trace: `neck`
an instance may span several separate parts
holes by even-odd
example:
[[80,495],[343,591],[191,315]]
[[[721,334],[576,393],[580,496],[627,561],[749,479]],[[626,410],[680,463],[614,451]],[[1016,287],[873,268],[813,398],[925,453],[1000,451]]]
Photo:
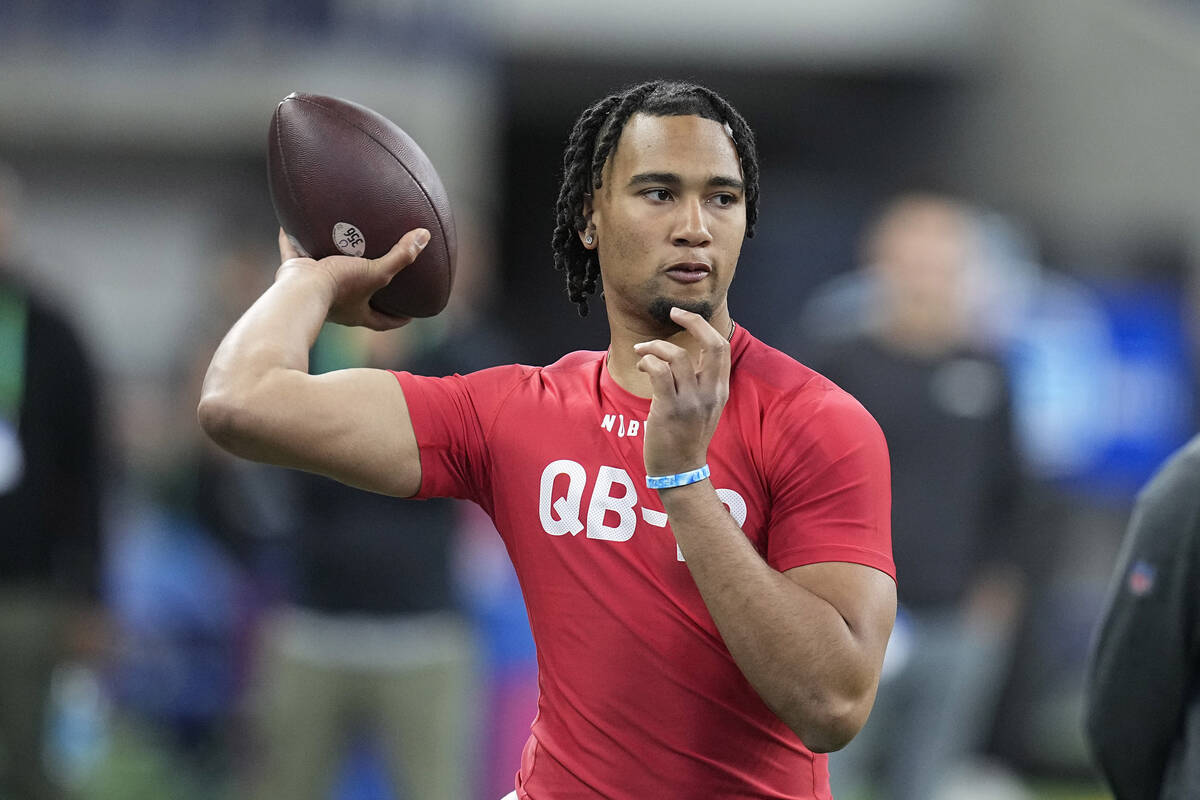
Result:
[[[684,330],[676,328],[674,333],[665,332],[660,324],[643,320],[618,321],[609,313],[610,345],[608,349],[607,368],[614,381],[625,390],[639,397],[649,398],[653,395],[648,375],[637,368],[641,356],[634,351],[634,344],[655,339],[663,339],[687,350],[694,363],[701,357],[699,345],[691,334]],[[722,304],[714,313],[708,323],[725,337],[731,338],[735,326],[726,306]]]

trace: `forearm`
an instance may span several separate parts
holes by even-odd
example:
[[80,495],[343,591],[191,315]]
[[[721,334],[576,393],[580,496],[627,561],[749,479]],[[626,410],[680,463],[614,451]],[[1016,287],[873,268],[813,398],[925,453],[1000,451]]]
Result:
[[766,703],[812,750],[821,752],[839,749],[860,729],[873,700],[878,671],[848,623],[832,604],[768,565],[738,527],[707,480],[703,482],[660,492],[670,523],[690,571],[728,649],[744,675]]

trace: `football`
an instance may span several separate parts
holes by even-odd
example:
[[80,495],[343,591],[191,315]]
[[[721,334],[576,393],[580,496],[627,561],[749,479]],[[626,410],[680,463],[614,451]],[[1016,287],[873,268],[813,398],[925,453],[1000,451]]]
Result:
[[377,258],[385,254],[408,231],[421,226],[430,232],[431,240],[414,262],[371,298],[371,306],[384,313],[404,317],[432,317],[447,304],[453,281],[456,255],[455,227],[447,194],[432,163],[413,139],[391,120],[364,106],[338,98],[293,92],[277,104],[270,126],[268,168],[271,200],[281,227],[300,251],[314,259],[339,254]]

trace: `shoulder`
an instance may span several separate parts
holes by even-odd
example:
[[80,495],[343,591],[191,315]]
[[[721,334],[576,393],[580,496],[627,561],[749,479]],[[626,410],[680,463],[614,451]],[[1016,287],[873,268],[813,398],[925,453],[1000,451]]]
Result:
[[767,393],[779,393],[795,391],[804,388],[815,378],[822,378],[817,372],[777,349],[766,344],[752,335],[742,326],[736,330],[731,346],[731,380],[750,386]]
[[576,351],[566,354],[554,363],[544,366],[532,366],[521,364],[510,364],[485,368],[471,373],[465,377],[476,381],[488,383],[508,384],[568,378],[576,376],[598,368],[603,358],[603,351]]
[[[1153,524],[1165,520],[1175,520],[1180,524],[1191,523],[1186,530],[1193,535],[1200,533],[1200,507],[1200,494],[1195,490],[1200,481],[1200,436],[1196,436],[1171,456],[1160,468],[1138,495],[1135,513]],[[1185,531],[1175,530],[1176,535]]]
[[474,390],[486,389],[499,390],[518,384],[528,379],[537,372],[538,368],[519,364],[508,364],[490,367],[454,377],[463,380]]
[[872,474],[886,472],[888,460],[886,440],[878,423],[859,401],[824,376],[745,333],[745,340],[736,343],[731,376],[730,404],[733,418],[741,436],[760,450],[769,469],[803,466],[806,473],[823,473],[835,464],[868,464]]
[[1153,564],[1176,564],[1182,569],[1170,571],[1180,579],[1191,582],[1200,569],[1200,494],[1195,490],[1200,478],[1200,435],[1172,454],[1139,493],[1128,522],[1122,547],[1121,563],[1146,562]]
[[533,366],[514,364],[491,367],[454,378],[462,381],[478,403],[483,398],[489,398],[488,402],[511,407],[512,402],[544,402],[548,396],[569,397],[579,394],[578,388],[593,383],[602,362],[603,352],[579,351],[567,354],[552,364],[545,366]]
[[731,372],[731,392],[750,394],[764,409],[769,419],[773,412],[782,412],[787,417],[799,416],[810,419],[815,417],[841,419],[874,425],[874,419],[855,398],[821,373],[757,339],[744,330],[740,330],[740,339],[735,341]]
[[603,363],[604,351],[596,351],[580,350],[568,353],[552,364],[542,367],[541,371],[550,375],[570,375],[597,369]]
[[531,394],[541,402],[574,403],[597,394],[600,375],[603,365],[604,353],[599,351],[575,351],[562,356],[557,362],[532,370],[525,385]]
[[1172,454],[1151,479],[1143,491],[1143,495],[1158,493],[1182,486],[1190,486],[1194,488],[1196,479],[1200,477],[1200,436],[1196,436]]

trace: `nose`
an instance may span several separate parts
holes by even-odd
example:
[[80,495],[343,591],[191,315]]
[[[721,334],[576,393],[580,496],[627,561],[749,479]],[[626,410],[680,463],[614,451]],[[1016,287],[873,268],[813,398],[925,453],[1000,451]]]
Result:
[[707,219],[703,201],[699,198],[693,198],[680,203],[678,207],[672,239],[673,243],[680,246],[697,247],[706,245],[711,242],[711,235],[707,225]]

